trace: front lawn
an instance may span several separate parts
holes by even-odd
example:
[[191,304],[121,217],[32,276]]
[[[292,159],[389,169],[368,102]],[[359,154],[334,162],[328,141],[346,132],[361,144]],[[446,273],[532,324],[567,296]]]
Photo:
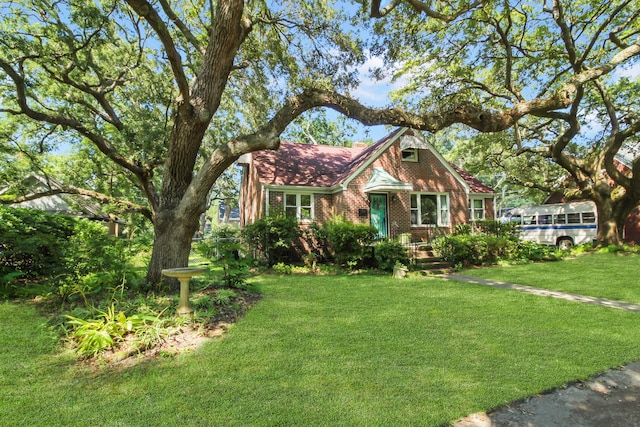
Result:
[[486,410],[640,358],[639,314],[492,288],[419,277],[397,281],[387,276],[264,276],[254,279],[265,297],[221,339],[211,341],[197,351],[172,358],[162,358],[123,370],[95,372],[81,367],[52,345],[51,332],[42,326],[44,322],[29,305],[0,304],[0,395],[0,418],[5,425],[54,426],[177,426],[365,425],[370,426],[407,425],[438,426],[474,412]]
[[499,281],[519,284],[589,296],[636,303],[640,303],[640,283],[637,278],[640,261],[640,254],[623,252],[613,253],[590,253],[560,262],[553,262],[485,268],[463,270],[462,274]]

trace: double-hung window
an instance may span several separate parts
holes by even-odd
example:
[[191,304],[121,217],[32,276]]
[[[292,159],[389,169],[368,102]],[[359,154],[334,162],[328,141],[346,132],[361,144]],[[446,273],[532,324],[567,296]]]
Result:
[[472,221],[481,220],[485,219],[485,212],[484,199],[479,198],[475,199],[470,199],[470,220]]
[[410,216],[411,226],[448,226],[450,222],[449,198],[448,194],[429,194],[417,193],[411,195]]
[[294,217],[300,222],[309,222],[313,220],[313,194],[301,194],[287,193],[285,196],[285,213],[287,217]]

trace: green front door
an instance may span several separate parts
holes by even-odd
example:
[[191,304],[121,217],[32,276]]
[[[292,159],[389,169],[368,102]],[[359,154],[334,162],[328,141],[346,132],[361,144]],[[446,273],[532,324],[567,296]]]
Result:
[[387,201],[387,194],[370,194],[370,224],[378,230],[377,239],[386,239],[388,235]]

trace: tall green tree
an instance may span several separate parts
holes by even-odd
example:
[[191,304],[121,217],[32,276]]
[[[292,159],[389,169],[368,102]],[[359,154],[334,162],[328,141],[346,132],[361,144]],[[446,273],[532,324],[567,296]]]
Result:
[[[558,182],[560,168],[575,186],[572,196],[594,200],[598,208],[598,241],[603,245],[621,243],[623,227],[628,214],[640,201],[640,157],[634,160],[630,171],[622,172],[613,161],[622,147],[640,140],[639,89],[638,71],[633,80],[614,70],[621,63],[638,66],[640,15],[640,2],[636,0],[614,0],[609,2],[548,0],[541,2],[519,1],[466,1],[460,2],[402,0],[383,5],[378,1],[372,1],[371,15],[380,19],[376,24],[378,50],[386,55],[387,64],[395,64],[397,76],[409,76],[410,83],[396,94],[408,106],[434,111],[447,111],[465,102],[497,111],[544,104],[556,96],[564,97],[564,108],[534,108],[526,115],[506,115],[505,120],[515,120],[509,132],[492,135],[478,135],[461,152],[476,150],[489,169],[502,168],[510,173],[512,179],[528,187],[549,190]],[[490,119],[485,114],[478,114],[478,120]]]
[[[369,23],[362,12],[352,21],[358,28],[348,26],[349,15],[335,3],[322,0],[289,1],[227,0],[182,2],[175,0],[58,0],[18,0],[0,3],[0,113],[15,129],[11,138],[20,143],[44,141],[44,151],[62,142],[75,146],[91,145],[93,151],[117,166],[139,195],[136,199],[70,188],[142,213],[153,222],[155,240],[147,280],[158,283],[163,268],[186,266],[191,242],[211,189],[220,175],[243,153],[279,147],[279,137],[293,120],[312,108],[325,106],[366,125],[385,124],[435,131],[459,122],[482,132],[497,132],[511,127],[527,115],[561,114],[584,96],[584,87],[640,53],[640,44],[616,45],[584,66],[560,74],[539,97],[517,95],[519,89],[508,85],[486,102],[465,87],[450,97],[453,86],[441,86],[444,73],[459,81],[471,64],[456,70],[456,51],[466,57],[494,49],[496,36],[485,35],[485,22],[478,19],[474,30],[484,44],[466,47],[451,22],[482,10],[508,10],[510,5],[503,2],[460,4],[461,10],[449,12],[447,2],[433,2],[444,11],[423,21],[408,5],[419,6],[419,2],[393,2],[402,19],[393,21],[394,30],[405,15],[414,33],[401,33],[415,53],[424,45],[452,61],[452,67],[432,72],[425,68],[415,83],[433,79],[433,86],[425,97],[430,100],[413,113],[401,108],[369,109],[347,95],[357,84],[356,66],[364,61],[364,41]],[[400,39],[385,42],[372,52],[391,55],[401,51]],[[526,58],[541,73],[554,63]],[[513,72],[508,60],[500,70],[505,77]],[[616,33],[618,38],[629,43],[626,33]],[[617,26],[622,24],[621,15],[614,15]],[[530,18],[547,11],[534,10]],[[413,63],[426,57],[416,54]],[[407,70],[412,61],[404,57]]]

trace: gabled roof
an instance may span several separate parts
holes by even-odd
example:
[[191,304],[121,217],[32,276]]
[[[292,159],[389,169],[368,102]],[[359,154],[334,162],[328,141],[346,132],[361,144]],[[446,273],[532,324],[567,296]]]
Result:
[[474,177],[467,172],[452,163],[449,163],[454,170],[460,175],[465,182],[469,185],[471,193],[495,193],[495,190],[493,188]]
[[[265,185],[282,186],[309,187],[317,189],[330,189],[347,183],[362,169],[367,166],[397,139],[410,130],[403,128],[399,128],[373,144],[364,148],[356,147],[351,148],[320,145],[313,145],[281,142],[279,150],[265,150],[252,153],[253,164],[256,169],[260,182]],[[468,186],[470,193],[494,193],[493,189],[459,168],[441,159],[455,175]],[[438,153],[437,157],[442,158]]]
[[333,187],[345,181],[351,174],[355,170],[363,164],[390,139],[397,132],[395,132],[367,147],[354,147],[350,148],[321,145],[302,144],[287,142],[281,142],[278,150],[265,150],[252,153],[253,162],[256,168],[261,183],[271,185],[303,186],[318,187]]

